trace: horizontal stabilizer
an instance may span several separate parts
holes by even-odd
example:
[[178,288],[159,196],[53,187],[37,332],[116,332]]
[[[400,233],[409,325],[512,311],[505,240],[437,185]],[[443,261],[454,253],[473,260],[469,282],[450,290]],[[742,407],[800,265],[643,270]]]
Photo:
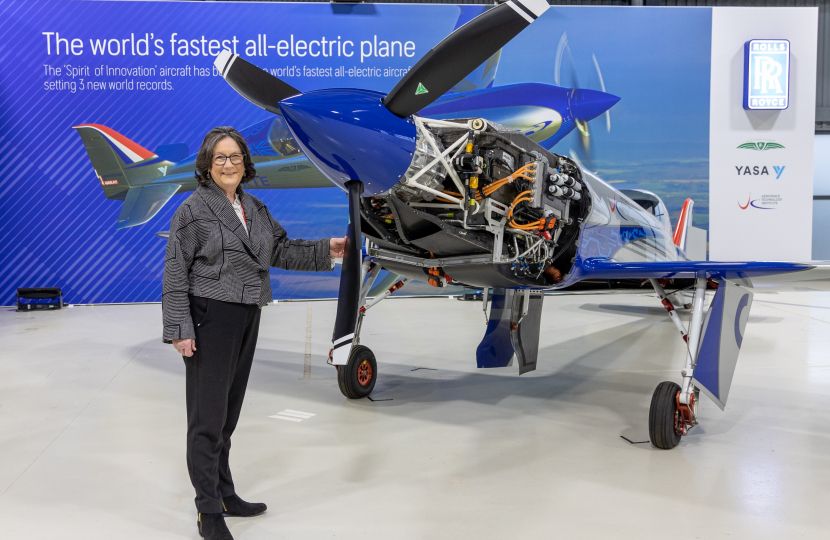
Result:
[[721,280],[711,306],[708,312],[704,323],[701,343],[694,373],[693,382],[723,410],[726,404],[753,298],[753,293],[743,287]]
[[116,224],[116,229],[123,229],[145,223],[157,214],[160,210],[178,190],[181,186],[177,184],[152,184],[137,188],[133,188],[128,191]]

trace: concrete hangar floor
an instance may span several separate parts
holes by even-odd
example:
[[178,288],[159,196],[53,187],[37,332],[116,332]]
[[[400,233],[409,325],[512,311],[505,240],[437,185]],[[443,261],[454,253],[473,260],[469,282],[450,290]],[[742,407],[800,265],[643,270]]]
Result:
[[[539,370],[519,378],[516,367],[485,371],[475,369],[474,350],[485,329],[480,303],[439,298],[390,300],[369,311],[362,339],[377,355],[380,375],[372,400],[349,401],[340,394],[333,369],[325,364],[335,310],[334,302],[279,303],[264,310],[258,351],[231,457],[238,492],[246,499],[268,503],[268,513],[255,519],[227,518],[236,539],[327,539],[682,538],[830,538],[830,503],[830,292],[757,293],[726,412],[703,397],[700,423],[674,451],[656,450],[646,443],[648,406],[655,386],[662,380],[679,380],[684,348],[656,297],[640,294],[547,296],[545,303]],[[192,492],[185,467],[184,364],[171,347],[160,343],[160,305],[80,307],[38,314],[0,310],[0,538],[7,540],[53,538],[134,539],[198,538]]]

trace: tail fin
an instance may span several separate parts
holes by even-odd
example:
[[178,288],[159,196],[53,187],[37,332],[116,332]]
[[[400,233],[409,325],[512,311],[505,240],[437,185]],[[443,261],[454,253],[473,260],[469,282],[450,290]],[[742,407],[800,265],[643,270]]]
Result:
[[[107,198],[112,199],[124,200],[127,192],[130,188],[146,184],[166,174],[166,163],[154,153],[146,149],[110,128],[99,124],[85,124],[73,127],[81,137],[90,160]],[[144,167],[155,164],[163,165],[160,167]]]
[[674,234],[673,239],[674,244],[685,251],[687,246],[688,233],[691,226],[694,202],[691,198],[687,198],[684,204],[679,217]]

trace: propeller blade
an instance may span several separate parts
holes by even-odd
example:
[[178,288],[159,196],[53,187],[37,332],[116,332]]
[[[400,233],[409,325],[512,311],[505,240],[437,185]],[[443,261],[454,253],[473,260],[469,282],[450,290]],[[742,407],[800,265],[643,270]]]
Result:
[[360,222],[360,197],[363,191],[363,185],[361,181],[353,180],[345,183],[348,190],[349,218],[346,246],[342,264],[336,316],[333,337],[332,364],[337,365],[346,365],[352,348],[358,317],[360,298],[362,263],[361,253],[362,249]]
[[243,59],[227,50],[223,50],[213,63],[227,82],[241,95],[254,104],[272,113],[281,114],[278,103],[284,99],[301,93],[300,91],[260,68]]
[[[595,54],[592,54],[593,60],[599,79],[601,88],[603,92],[607,92],[605,86],[601,71]],[[609,134],[611,130],[610,109],[605,111],[607,131]]]
[[382,101],[392,113],[402,118],[407,117],[428,106],[461,81],[549,8],[547,0],[508,0],[507,2],[485,12],[455,31],[424,55],[387,95]]
[[575,123],[580,135],[580,143],[581,154],[584,162],[590,166],[593,170],[593,159],[591,145],[590,129],[587,121],[583,122],[575,118]]

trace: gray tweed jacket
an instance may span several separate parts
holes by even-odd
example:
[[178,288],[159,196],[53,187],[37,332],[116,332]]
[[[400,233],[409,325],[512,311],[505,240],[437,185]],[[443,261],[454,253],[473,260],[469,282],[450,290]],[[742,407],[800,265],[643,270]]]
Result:
[[223,301],[263,306],[272,301],[269,266],[298,271],[331,271],[332,263],[329,253],[329,238],[312,241],[287,239],[287,234],[259,199],[239,189],[240,196],[249,233],[245,229],[225,194],[214,182],[208,186],[200,186],[181,205],[173,216],[166,251],[162,297],[163,321],[163,341],[168,343],[175,339],[196,338],[190,313],[188,294]]

